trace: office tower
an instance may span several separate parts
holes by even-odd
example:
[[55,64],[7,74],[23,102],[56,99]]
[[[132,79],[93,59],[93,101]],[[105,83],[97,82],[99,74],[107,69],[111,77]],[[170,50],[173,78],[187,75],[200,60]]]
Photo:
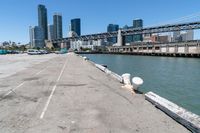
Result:
[[[131,43],[133,40],[133,35],[129,35],[124,37],[125,41],[124,39],[125,43]],[[128,25],[125,25],[123,28],[123,30],[127,30],[133,27],[128,27]]]
[[[112,32],[120,30],[119,29],[119,25],[115,24],[109,24],[107,27],[107,32]],[[107,40],[109,43],[110,44],[118,43],[117,42],[117,37],[110,37],[112,38],[107,38]]]
[[133,28],[143,28],[143,20],[141,19],[135,19],[137,20],[133,20]]
[[31,47],[34,48],[43,48],[45,44],[44,43],[44,32],[42,28],[38,26],[32,27],[30,25],[29,30],[30,39]]
[[53,40],[54,38],[54,36],[53,27],[54,29],[53,25],[48,25],[48,40]]
[[53,25],[54,39],[61,39],[63,37],[62,24],[62,15],[58,13],[55,13],[53,17]]
[[[143,20],[141,19],[135,19],[137,20],[133,20],[133,28],[137,28],[135,29],[139,28],[141,28],[139,29],[143,28]],[[140,41],[138,42],[143,41],[143,37],[142,34],[137,34],[139,35],[133,35],[133,41],[135,42],[137,42]]]
[[38,26],[42,28],[44,32],[44,39],[48,39],[48,35],[47,24],[47,10],[45,6],[43,5],[38,5]]
[[77,35],[77,36],[81,36],[81,22],[80,18],[74,18],[76,19],[72,19],[71,22],[71,31],[75,32]]

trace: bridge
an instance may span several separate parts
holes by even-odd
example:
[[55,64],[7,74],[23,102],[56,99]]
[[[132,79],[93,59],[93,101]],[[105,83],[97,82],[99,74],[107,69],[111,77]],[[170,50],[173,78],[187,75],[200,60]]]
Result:
[[81,40],[82,41],[95,40],[104,39],[112,37],[117,37],[119,32],[122,37],[130,35],[143,34],[159,33],[170,32],[178,31],[189,30],[200,29],[200,21],[196,21],[198,22],[183,23],[179,24],[169,24],[161,26],[152,27],[140,28],[134,28],[125,30],[121,30],[113,32],[108,32],[100,33],[96,34],[84,35],[77,37],[69,37],[60,39],[52,40],[47,41],[50,43],[55,43],[59,44],[68,42],[73,41]]

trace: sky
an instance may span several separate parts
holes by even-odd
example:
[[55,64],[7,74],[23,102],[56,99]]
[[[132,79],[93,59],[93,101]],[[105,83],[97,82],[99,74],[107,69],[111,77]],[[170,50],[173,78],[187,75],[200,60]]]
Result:
[[[67,37],[69,29],[70,20],[74,18],[81,18],[81,26],[82,34],[89,34],[96,33],[105,32],[107,28],[107,25],[111,23],[118,24],[122,27],[126,25],[132,26],[132,19],[142,18],[144,22],[144,26],[154,26],[160,24],[173,22],[177,19],[186,16],[193,14],[197,14],[197,17],[186,21],[200,21],[200,0],[0,0],[0,42],[7,41],[12,41],[24,43],[29,43],[29,26],[35,26],[38,24],[37,9],[38,4],[43,4],[46,6],[48,13],[48,24],[53,24],[52,19],[55,12],[61,13],[63,17],[63,37]],[[199,32],[194,36],[198,36]]]

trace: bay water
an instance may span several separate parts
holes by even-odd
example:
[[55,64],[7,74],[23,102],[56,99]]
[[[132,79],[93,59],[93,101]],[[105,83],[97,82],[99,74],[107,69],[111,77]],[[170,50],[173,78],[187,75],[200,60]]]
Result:
[[196,114],[200,115],[200,59],[196,58],[167,57],[151,56],[144,56],[122,55],[98,54],[85,54],[84,56],[88,57],[92,61],[99,64],[103,64],[107,65],[109,69],[121,75],[125,73],[130,73],[132,77],[139,76],[144,80],[144,83],[139,90],[145,93],[151,91],[175,103]]

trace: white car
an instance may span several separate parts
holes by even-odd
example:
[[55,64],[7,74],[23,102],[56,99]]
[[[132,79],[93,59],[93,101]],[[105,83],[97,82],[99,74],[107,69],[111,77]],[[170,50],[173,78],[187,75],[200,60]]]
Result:
[[27,49],[27,54],[32,55],[39,55],[41,53],[37,50],[33,49],[29,49],[28,51]]

